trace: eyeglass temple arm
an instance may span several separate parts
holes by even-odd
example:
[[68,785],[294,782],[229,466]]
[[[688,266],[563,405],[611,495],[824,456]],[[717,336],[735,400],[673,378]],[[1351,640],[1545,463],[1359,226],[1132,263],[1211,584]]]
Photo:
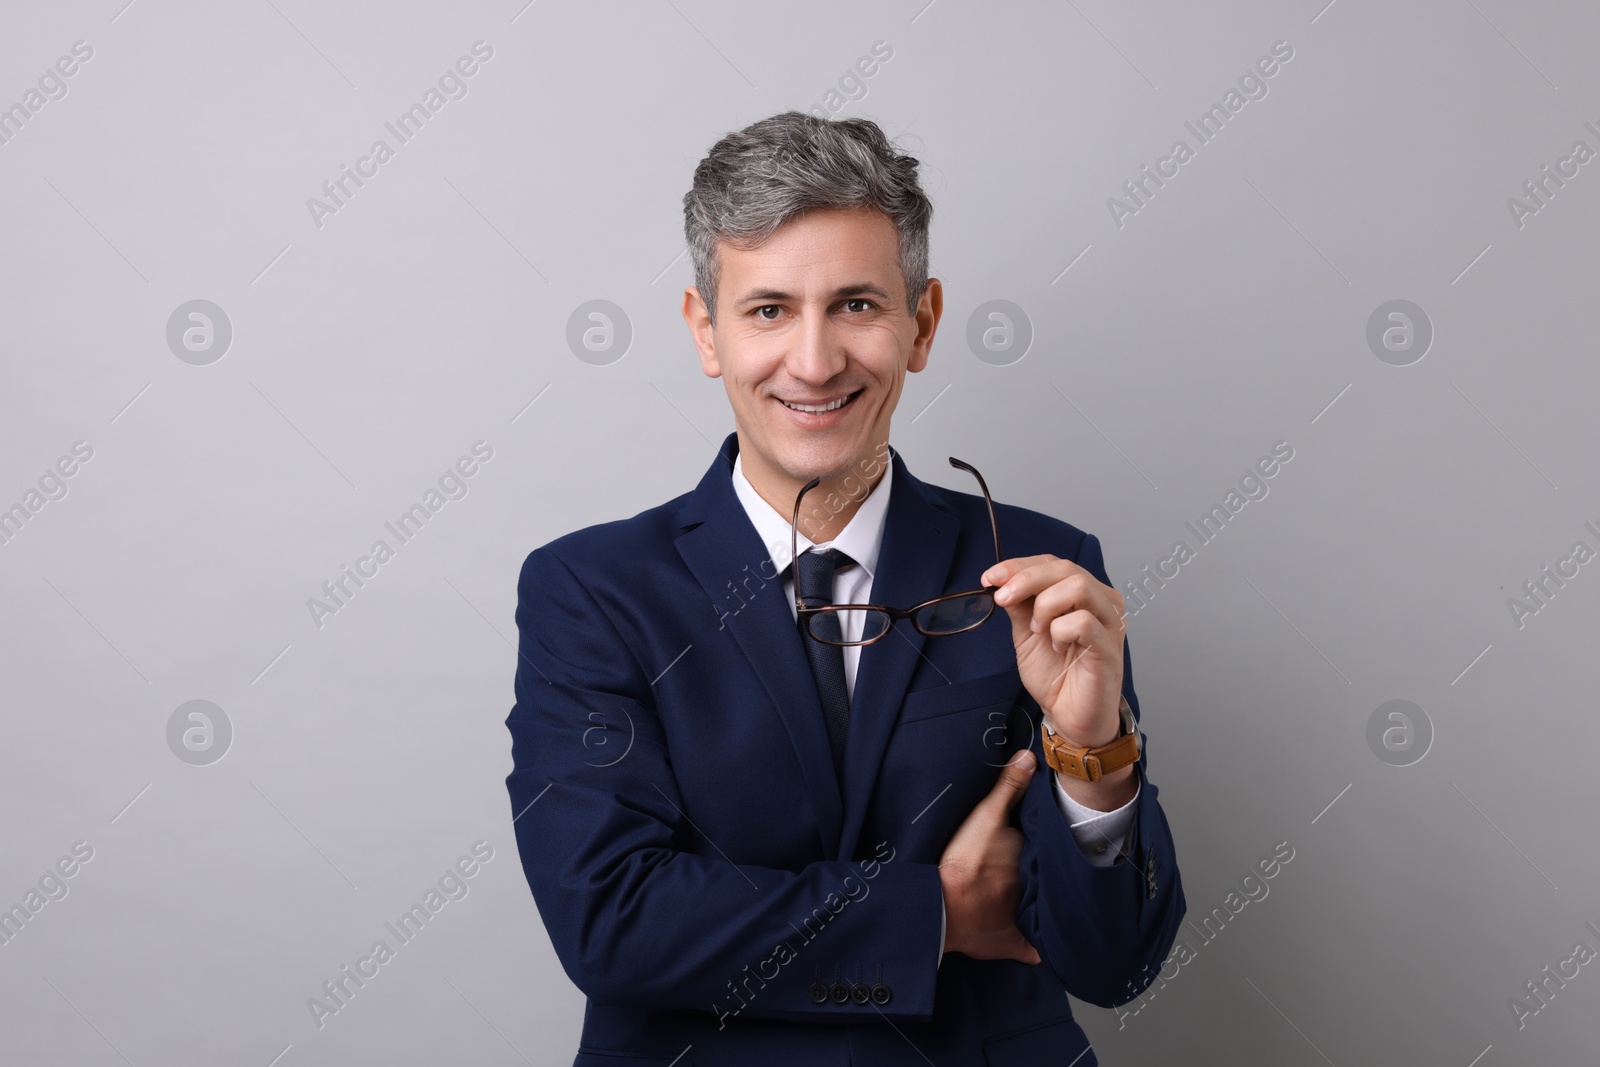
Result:
[[822,477],[818,476],[809,481],[799,492],[796,498],[791,527],[791,566],[794,572],[795,608],[798,613],[803,606],[801,602],[800,585],[798,577],[797,542],[798,520],[802,501],[805,495],[820,483]]
[[983,476],[975,467],[951,455],[948,460],[952,466],[965,470],[972,474],[978,481],[982,490],[991,523],[997,563],[1004,560],[996,515],[992,499]]
[[[995,509],[985,479],[975,467],[951,455],[948,460],[952,466],[969,471],[978,481],[983,494],[991,525],[997,563],[1004,560]],[[820,475],[808,482],[797,494],[791,524],[791,566],[795,566],[797,575],[798,521],[802,502],[805,495],[821,482]],[[795,605],[797,613],[802,607],[798,580],[795,585]]]

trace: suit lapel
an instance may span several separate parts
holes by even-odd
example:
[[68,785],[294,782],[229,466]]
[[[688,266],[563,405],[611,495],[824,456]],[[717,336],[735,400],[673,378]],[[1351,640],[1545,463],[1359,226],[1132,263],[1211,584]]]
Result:
[[[753,668],[780,715],[800,763],[816,816],[824,856],[849,858],[855,850],[883,758],[913,672],[927,638],[903,619],[889,635],[861,649],[852,701],[842,791],[835,774],[815,683],[781,581],[768,580],[742,604],[729,590],[750,573],[771,573],[770,556],[733,489],[730,475],[738,447],[736,432],[727,436],[716,458],[680,512],[681,533],[675,547],[722,616],[721,622]],[[899,453],[891,448],[895,469],[879,561],[871,592],[871,602],[904,608],[943,592],[955,552],[960,523],[926,485],[911,475]]]
[[[906,620],[900,620],[886,637],[861,649],[852,701],[845,762],[844,826],[839,855],[849,859],[854,853],[885,751],[926,638]],[[891,449],[894,475],[877,571],[874,575],[870,597],[872,603],[904,608],[943,593],[953,560],[959,526],[958,516],[946,510],[928,487],[910,474],[898,452]]]
[[[727,436],[716,459],[686,503],[679,520],[688,528],[674,542],[683,560],[706,591],[717,613],[728,612],[720,621],[749,662],[780,714],[799,761],[816,816],[824,856],[837,857],[842,817],[842,805],[817,689],[781,581],[769,580],[752,592],[738,583],[752,574],[762,575],[771,573],[770,556],[732,487],[731,473],[738,446],[736,432]],[[742,605],[730,589],[730,582],[751,598]]]

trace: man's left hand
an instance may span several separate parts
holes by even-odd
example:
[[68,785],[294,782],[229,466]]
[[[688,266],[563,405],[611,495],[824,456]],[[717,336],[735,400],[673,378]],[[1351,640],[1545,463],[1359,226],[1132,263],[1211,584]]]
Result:
[[1118,736],[1126,620],[1124,596],[1075,563],[1048,554],[1008,559],[988,569],[980,579],[985,584],[999,587],[994,599],[1010,615],[1020,678],[1054,730],[1072,745],[1094,747],[1110,743]]

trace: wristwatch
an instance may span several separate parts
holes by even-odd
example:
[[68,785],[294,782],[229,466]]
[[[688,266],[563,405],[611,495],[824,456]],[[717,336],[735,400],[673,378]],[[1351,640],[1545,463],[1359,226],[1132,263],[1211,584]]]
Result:
[[1098,781],[1104,775],[1134,763],[1140,758],[1137,725],[1130,707],[1124,695],[1119,704],[1120,732],[1116,739],[1104,745],[1092,748],[1071,745],[1055,732],[1048,721],[1044,721],[1041,728],[1043,748],[1047,764],[1054,770],[1073,778],[1091,782]]

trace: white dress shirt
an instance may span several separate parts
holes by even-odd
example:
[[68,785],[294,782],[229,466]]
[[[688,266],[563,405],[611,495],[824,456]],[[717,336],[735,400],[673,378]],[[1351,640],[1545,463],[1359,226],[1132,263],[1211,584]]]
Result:
[[[849,556],[857,564],[835,573],[833,603],[871,603],[870,596],[886,523],[893,471],[891,462],[844,529],[832,540],[816,546],[800,531],[797,550],[802,553],[812,548],[835,548]],[[1048,766],[1041,764],[1039,770],[1049,775],[1056,801],[1087,861],[1094,866],[1110,866],[1125,847],[1141,785],[1137,787],[1134,798],[1113,811],[1101,812],[1071,799]],[[736,457],[732,474],[734,490],[767,549],[775,572],[782,574],[789,565],[792,516],[782,514],[759,495],[742,471],[742,455]],[[853,694],[861,645],[842,648],[847,692]],[[844,639],[859,639],[863,613],[849,613]],[[783,579],[784,594],[792,615],[796,615],[792,572]],[[944,923],[941,919],[941,962],[943,953]]]

